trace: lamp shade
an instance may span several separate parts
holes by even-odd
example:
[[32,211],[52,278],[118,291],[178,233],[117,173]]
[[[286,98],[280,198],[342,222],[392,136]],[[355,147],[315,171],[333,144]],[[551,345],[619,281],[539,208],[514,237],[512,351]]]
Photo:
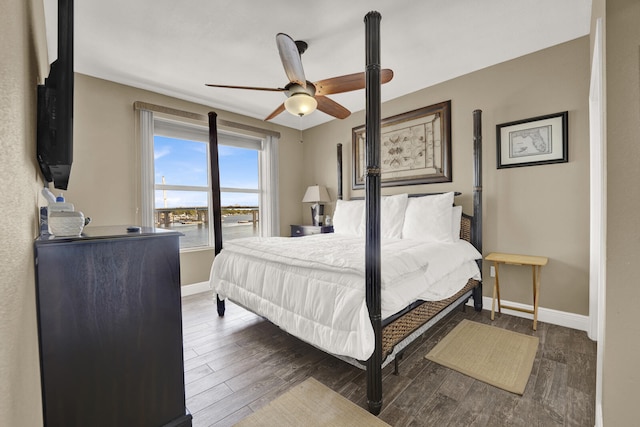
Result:
[[317,107],[317,102],[315,98],[305,93],[296,93],[287,98],[284,103],[286,110],[290,113],[297,116],[303,116],[308,114],[314,111]]
[[308,186],[302,201],[304,203],[330,202],[330,198],[328,193],[326,187],[319,185]]

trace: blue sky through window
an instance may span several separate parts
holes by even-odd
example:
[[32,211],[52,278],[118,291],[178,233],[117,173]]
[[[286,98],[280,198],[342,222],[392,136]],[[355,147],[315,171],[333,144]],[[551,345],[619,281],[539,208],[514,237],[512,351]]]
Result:
[[[207,143],[192,141],[155,135],[154,140],[155,184],[163,184],[170,185],[207,186],[208,179],[207,164]],[[220,175],[221,187],[245,189],[258,189],[258,150],[220,145],[219,150]],[[159,191],[155,192],[155,208],[170,207],[185,207],[206,206],[206,193],[190,191]],[[236,193],[222,193],[222,206],[240,205],[245,206],[258,206],[258,194]]]

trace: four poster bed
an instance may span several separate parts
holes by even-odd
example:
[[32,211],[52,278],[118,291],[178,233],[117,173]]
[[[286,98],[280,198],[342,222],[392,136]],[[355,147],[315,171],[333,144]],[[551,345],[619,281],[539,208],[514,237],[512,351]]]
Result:
[[[474,111],[474,181],[473,196],[474,216],[463,215],[460,207],[453,208],[454,193],[434,194],[408,198],[406,194],[380,197],[380,109],[379,14],[371,11],[366,17],[366,198],[358,201],[342,201],[342,146],[338,144],[338,200],[334,217],[334,233],[295,238],[278,237],[239,239],[227,242],[222,251],[220,189],[219,174],[213,173],[213,208],[216,257],[211,272],[211,285],[216,295],[219,315],[223,315],[225,298],[266,318],[287,332],[367,371],[367,395],[370,413],[379,414],[382,404],[382,368],[393,361],[397,370],[397,363],[406,347],[444,316],[473,297],[475,310],[482,310],[482,292],[480,275],[482,214],[481,190],[481,111]],[[209,113],[212,172],[218,170],[216,113]]]

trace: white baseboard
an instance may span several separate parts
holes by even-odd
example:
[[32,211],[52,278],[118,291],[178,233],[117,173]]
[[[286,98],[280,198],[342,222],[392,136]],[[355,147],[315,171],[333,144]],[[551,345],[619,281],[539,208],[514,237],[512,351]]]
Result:
[[[542,307],[538,307],[538,321],[549,323],[578,330],[589,331],[589,317],[587,316],[550,309]],[[503,308],[502,313],[533,320],[533,315],[515,310]],[[533,306],[514,302],[502,300],[503,305],[508,305],[519,308],[533,310]],[[492,297],[483,296],[483,310],[491,310],[492,301]],[[470,299],[467,305],[473,306],[473,299]],[[496,311],[497,309],[497,301],[496,303]]]
[[209,282],[201,282],[192,284],[181,286],[181,296],[183,297],[200,293],[211,292],[211,290]]
[[[538,314],[538,320],[544,322],[579,330],[588,331],[589,325],[589,320],[588,316],[581,315],[570,313],[539,307]],[[200,293],[212,292],[208,281],[181,286],[181,296],[183,297]],[[502,313],[529,319],[533,320],[533,315],[515,310],[503,308]],[[532,306],[519,303],[502,300],[503,304],[525,309],[531,310]],[[485,296],[483,298],[483,309],[491,311],[492,298]],[[473,307],[473,301],[471,298],[467,304]]]
[[[538,316],[539,321],[579,330],[588,331],[589,325],[589,318],[587,316],[539,307]],[[200,282],[181,287],[181,297],[212,291],[208,282]],[[505,308],[501,311],[506,314],[533,320],[533,315],[531,314]],[[531,310],[533,306],[504,300],[503,304],[525,309]],[[483,298],[483,309],[491,311],[492,298],[485,296]],[[474,306],[472,298],[466,305]]]
[[602,427],[604,426],[602,410],[602,405],[597,403],[596,407],[595,416],[595,427]]

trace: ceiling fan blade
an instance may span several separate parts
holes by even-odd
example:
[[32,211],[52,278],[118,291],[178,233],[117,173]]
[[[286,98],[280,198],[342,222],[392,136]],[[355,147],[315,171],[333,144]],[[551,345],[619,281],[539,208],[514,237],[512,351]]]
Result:
[[[362,72],[321,80],[314,83],[316,90],[316,95],[324,95],[342,93],[365,88],[366,82],[366,74]],[[389,82],[393,77],[393,71],[389,69],[381,69],[380,76],[381,84]]]
[[341,119],[347,118],[351,113],[350,111],[341,105],[327,97],[323,96],[316,95],[315,98],[318,104],[317,109],[325,113],[335,117]]
[[205,84],[206,86],[213,87],[225,88],[240,89],[254,90],[265,91],[274,91],[279,92],[286,91],[286,89],[282,88],[267,88],[263,87],[241,86],[225,85],[209,84]]
[[276,36],[277,45],[281,60],[287,76],[290,82],[296,83],[305,88],[306,88],[306,81],[299,51],[294,40],[286,34],[282,33],[278,33]]
[[277,108],[268,116],[263,120],[267,121],[272,119],[275,117],[284,111],[285,111],[285,107],[284,103]]

